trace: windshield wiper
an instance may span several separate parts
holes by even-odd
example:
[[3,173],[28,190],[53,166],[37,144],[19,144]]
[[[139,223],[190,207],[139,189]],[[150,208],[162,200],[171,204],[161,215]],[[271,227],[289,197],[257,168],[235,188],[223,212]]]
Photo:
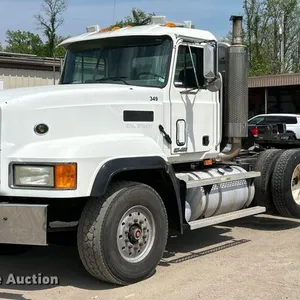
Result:
[[122,78],[128,78],[126,77],[104,77],[100,79],[95,80],[97,81],[95,82],[110,81],[108,80],[115,81],[122,81],[124,84],[129,85],[129,83]]

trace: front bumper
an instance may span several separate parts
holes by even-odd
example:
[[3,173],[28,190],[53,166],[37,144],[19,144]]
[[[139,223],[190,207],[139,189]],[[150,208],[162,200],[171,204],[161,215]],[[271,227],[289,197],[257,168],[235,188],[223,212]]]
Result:
[[7,244],[39,245],[40,246],[47,245],[47,205],[40,205],[18,204],[0,203],[0,243]]

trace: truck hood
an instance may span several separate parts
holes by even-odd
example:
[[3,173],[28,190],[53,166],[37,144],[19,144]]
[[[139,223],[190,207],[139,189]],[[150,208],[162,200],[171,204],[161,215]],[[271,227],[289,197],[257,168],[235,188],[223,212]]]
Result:
[[[115,94],[122,94],[122,92],[134,91],[144,91],[147,89],[144,87],[140,87],[127,85],[111,84],[72,84],[68,85],[55,85],[45,86],[31,87],[19,88],[4,90],[0,92],[0,105],[17,103],[40,99],[40,101],[51,98],[52,101],[56,99],[61,103],[62,97],[66,97],[83,95],[93,97],[97,97],[99,101],[99,95],[105,95],[108,91],[110,95]],[[41,106],[44,106],[41,102]]]
[[[15,151],[30,144],[36,145],[36,143],[59,140],[84,138],[90,136],[103,140],[109,136],[124,134],[133,137],[140,135],[150,137],[154,142],[158,137],[157,133],[159,124],[163,118],[163,90],[158,88],[140,87],[128,85],[106,84],[76,84],[13,89],[0,92],[0,120],[1,126],[0,135],[2,147],[6,147],[8,151]],[[49,132],[41,136],[36,134],[34,129],[37,124],[46,124],[49,128]],[[142,124],[136,122],[136,112],[146,111],[147,116]],[[151,101],[154,96],[157,101]],[[119,136],[116,140],[120,140]]]

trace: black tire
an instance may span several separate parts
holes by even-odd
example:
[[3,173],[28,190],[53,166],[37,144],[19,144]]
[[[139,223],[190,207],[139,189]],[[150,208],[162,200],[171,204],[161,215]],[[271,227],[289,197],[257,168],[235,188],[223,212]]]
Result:
[[0,256],[13,256],[26,253],[30,251],[32,248],[32,246],[30,245],[23,245],[5,244],[0,244]]
[[293,140],[293,141],[297,140],[295,133],[291,131],[288,131],[285,133],[289,135],[289,140]]
[[268,149],[260,154],[255,164],[254,171],[258,171],[261,172],[261,176],[254,179],[255,189],[255,195],[253,203],[256,205],[266,207],[267,212],[273,213],[277,213],[276,208],[272,200],[271,185],[271,181],[272,175],[274,168],[275,163],[283,152],[285,150],[273,149]]
[[[147,278],[154,273],[156,268],[162,257],[166,246],[168,235],[168,222],[167,213],[163,201],[157,192],[147,185],[133,182],[114,183],[105,196],[100,198],[90,198],[83,211],[78,225],[77,242],[79,255],[85,268],[91,275],[100,280],[120,285],[126,285],[138,282]],[[138,205],[146,209],[152,214],[152,218],[142,225],[141,231],[143,235],[138,244],[143,244],[147,225],[149,225],[151,220],[155,225],[155,232],[150,229],[148,238],[152,233],[153,243],[147,241],[150,246],[148,253],[144,253],[144,257],[138,262],[129,262],[122,256],[118,247],[118,241],[121,245],[126,246],[125,253],[129,254],[131,248],[128,247],[130,238],[127,232],[128,228],[133,228],[128,221],[124,227],[119,227],[119,223],[127,210]],[[132,221],[136,229],[139,223],[135,223],[137,219]],[[123,230],[124,235],[119,236],[120,232],[118,228]],[[122,236],[122,240],[117,239]],[[139,217],[144,214],[140,213]]]
[[[296,166],[300,164],[300,149],[291,149],[283,152],[276,163],[275,166],[272,178],[272,187],[273,201],[279,214],[284,217],[291,217],[300,218],[300,205],[296,203],[292,194],[291,183],[294,171]],[[299,178],[300,181],[300,175]]]

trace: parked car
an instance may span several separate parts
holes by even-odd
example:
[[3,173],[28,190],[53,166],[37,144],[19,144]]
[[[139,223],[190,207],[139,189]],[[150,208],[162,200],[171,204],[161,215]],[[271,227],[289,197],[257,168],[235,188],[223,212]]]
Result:
[[281,113],[283,114],[261,114],[256,116],[252,118],[248,121],[249,130],[251,131],[253,135],[257,134],[261,134],[264,132],[260,132],[259,128],[263,129],[267,125],[272,125],[285,124],[285,128],[287,134],[288,133],[292,139],[299,140],[300,140],[300,115],[294,114],[287,114]]

